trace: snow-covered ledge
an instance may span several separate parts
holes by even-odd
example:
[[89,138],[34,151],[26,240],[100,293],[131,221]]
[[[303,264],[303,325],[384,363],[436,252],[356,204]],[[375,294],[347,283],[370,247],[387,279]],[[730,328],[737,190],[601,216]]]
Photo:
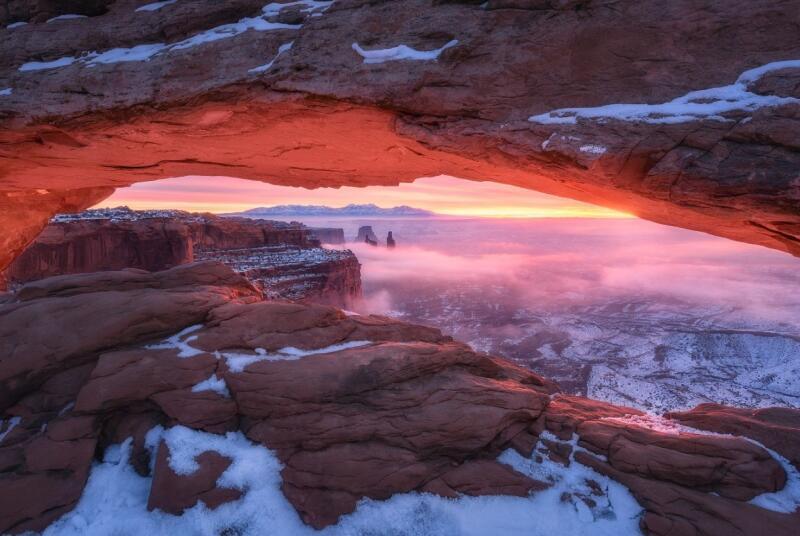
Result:
[[748,87],[767,73],[788,68],[800,68],[800,60],[789,60],[771,63],[746,71],[731,85],[694,91],[670,101],[658,104],[611,104],[597,107],[575,108],[564,108],[529,117],[530,122],[542,124],[575,124],[579,118],[601,122],[609,120],[634,121],[656,124],[672,124],[701,120],[728,121],[722,114],[730,112],[751,112],[764,107],[772,107],[795,103],[800,103],[800,99],[770,95],[762,95],[750,92]]
[[364,50],[358,43],[354,42],[351,47],[363,58],[363,63],[368,64],[384,63],[390,61],[412,60],[415,61],[426,61],[437,60],[442,52],[447,49],[455,46],[460,42],[457,40],[452,40],[439,48],[428,51],[423,51],[412,48],[403,44],[390,48],[384,49]]

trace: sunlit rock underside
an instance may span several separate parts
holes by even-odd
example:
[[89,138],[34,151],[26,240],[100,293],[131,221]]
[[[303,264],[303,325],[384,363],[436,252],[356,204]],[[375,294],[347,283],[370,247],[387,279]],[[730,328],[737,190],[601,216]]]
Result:
[[[800,44],[796,38],[800,15],[793,0],[632,2],[604,0],[529,0],[369,2],[365,0],[310,1],[265,4],[256,0],[171,2],[71,1],[68,14],[58,11],[58,2],[12,3],[0,16],[0,216],[4,230],[0,266],[6,265],[43,226],[51,213],[87,207],[109,195],[112,188],[140,181],[191,174],[224,175],[306,187],[387,184],[440,174],[508,183],[625,210],[645,218],[800,254],[799,120]],[[17,215],[22,205],[38,207],[21,220]]]

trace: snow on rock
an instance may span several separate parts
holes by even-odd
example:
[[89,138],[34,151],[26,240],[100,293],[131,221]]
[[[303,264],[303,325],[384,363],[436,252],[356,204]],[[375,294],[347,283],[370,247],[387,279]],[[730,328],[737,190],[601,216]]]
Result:
[[579,151],[594,154],[601,155],[607,152],[607,148],[603,146],[599,145],[588,144],[580,147]]
[[9,96],[13,93],[13,89],[11,88],[6,88],[1,90],[0,91],[0,96]]
[[253,17],[251,18],[244,18],[235,23],[222,25],[205,31],[169,46],[168,50],[181,50],[207,43],[236,36],[249,30],[260,31],[267,31],[283,29],[298,30],[302,25],[293,25],[266,21],[263,17]]
[[319,15],[330,7],[335,2],[332,0],[325,1],[313,0],[301,0],[284,3],[273,2],[265,6],[262,10],[263,16],[270,17],[279,15],[282,10],[289,7],[302,6],[300,10],[302,12],[316,12],[315,14]]
[[138,61],[146,61],[168,48],[166,44],[160,43],[150,44],[139,45],[128,48],[114,48],[100,54],[91,54],[80,59],[87,63],[89,67],[99,64],[108,64],[121,62]]
[[437,60],[443,51],[458,44],[458,40],[451,40],[440,48],[428,51],[420,51],[402,44],[394,47],[385,49],[365,50],[357,43],[353,42],[352,47],[363,59],[363,63],[368,64],[374,64],[392,61],[408,60],[423,61]]
[[800,510],[800,471],[788,460],[776,452],[751,439],[747,439],[768,451],[772,457],[780,463],[786,475],[787,480],[784,488],[777,492],[761,494],[752,499],[749,503],[765,509],[777,512],[790,514]]
[[193,386],[191,391],[197,393],[197,392],[210,391],[217,393],[221,396],[226,398],[230,398],[230,393],[228,390],[226,382],[223,378],[219,378],[213,373],[209,378]]
[[[639,535],[638,520],[641,509],[624,487],[575,462],[568,469],[546,460],[541,466],[509,450],[499,459],[522,473],[541,474],[545,471],[553,476],[554,487],[526,498],[499,496],[445,498],[423,493],[398,494],[385,501],[362,500],[354,513],[343,517],[337,524],[318,531],[304,524],[281,492],[281,465],[273,451],[250,442],[239,432],[221,436],[177,426],[165,431],[157,427],[148,434],[146,444],[154,456],[156,447],[163,438],[170,450],[170,468],[178,474],[191,474],[198,469],[196,458],[205,451],[215,451],[233,460],[217,482],[218,486],[245,491],[242,498],[209,510],[201,502],[178,517],[157,511],[146,511],[152,478],[139,476],[130,464],[131,440],[108,448],[103,460],[93,466],[86,488],[77,506],[44,531],[44,536],[98,536],[112,534],[147,534],[154,536],[181,534],[236,534],[243,536],[270,534],[290,534],[294,536],[336,536],[391,533],[396,535],[467,536],[548,536],[554,534],[581,534],[585,536]],[[562,500],[562,495],[584,490],[587,477],[598,482],[607,495],[591,510],[580,500]]]
[[73,14],[64,14],[48,19],[45,23],[50,23],[59,21],[76,19],[89,18],[85,15]]
[[147,4],[136,9],[135,12],[149,12],[156,11],[168,5],[174,4],[178,0],[166,0],[157,2]]
[[259,73],[264,72],[271,68],[274,63],[280,56],[282,54],[290,50],[293,44],[293,40],[292,42],[285,43],[280,46],[277,53],[274,58],[265,64],[248,70],[248,72],[253,73]]
[[800,60],[789,60],[770,63],[747,71],[740,75],[734,84],[690,92],[669,102],[657,104],[611,104],[597,107],[577,108],[564,108],[529,117],[530,122],[545,124],[576,124],[579,118],[601,122],[609,120],[636,121],[657,124],[673,124],[705,119],[716,121],[724,121],[729,120],[721,114],[732,112],[751,112],[763,107],[778,106],[800,102],[800,99],[752,93],[748,89],[749,85],[758,80],[767,73],[788,68],[800,68]]
[[19,67],[19,71],[23,72],[56,68],[64,67],[73,64],[77,59],[73,57],[63,57],[55,60],[44,62],[27,62]]
[[154,344],[146,346],[147,349],[170,349],[174,348],[179,350],[178,357],[184,358],[193,357],[204,352],[187,344],[198,337],[196,336],[185,337],[202,328],[202,325],[193,325],[182,330],[176,334],[168,338],[161,343]]
[[217,356],[225,359],[228,367],[231,372],[243,372],[248,365],[262,361],[280,361],[284,360],[291,361],[298,360],[304,357],[312,355],[335,353],[344,350],[364,346],[370,344],[370,341],[351,341],[337,344],[322,348],[313,350],[303,350],[293,347],[286,347],[271,353],[262,348],[257,348],[254,354],[246,354],[231,352],[222,352]]
[[21,421],[21,417],[17,416],[12,417],[7,421],[0,419],[0,445],[5,438],[15,427],[19,425]]
[[[542,533],[591,535],[640,534],[638,522],[644,510],[625,486],[575,461],[573,448],[568,468],[543,456],[541,462],[523,456],[511,449],[506,450],[498,457],[498,461],[510,466],[515,470],[532,478],[551,483],[552,487],[536,494],[527,500],[533,503],[533,508],[538,511],[545,529]],[[602,497],[592,492],[598,489],[590,487],[588,481],[596,482],[603,491]],[[581,497],[590,497],[595,504],[591,507]],[[546,436],[552,439],[556,436]]]
[[721,434],[700,430],[683,425],[674,420],[651,414],[645,414],[643,415],[628,415],[624,417],[610,417],[602,418],[599,420],[614,422],[628,426],[632,425],[651,430],[656,432],[675,435],[680,434],[710,435],[717,436],[724,436]]
[[134,61],[147,61],[159,54],[171,51],[184,50],[223,39],[231,38],[249,31],[297,30],[301,28],[302,24],[285,24],[266,20],[268,16],[277,14],[287,6],[299,4],[305,6],[306,10],[327,9],[332,2],[313,2],[305,1],[286,4],[269,4],[264,8],[264,12],[261,16],[243,18],[237,22],[221,25],[199,33],[178,42],[170,44],[160,43],[142,44],[127,48],[115,48],[102,53],[93,51],[72,57],[63,57],[59,59],[47,62],[27,62],[18,68],[22,72],[65,67],[77,62],[90,67],[99,64],[109,64]]
[[22,21],[18,22],[16,22],[8,25],[7,24],[6,29],[10,29],[9,30],[21,27],[26,25],[29,23]]

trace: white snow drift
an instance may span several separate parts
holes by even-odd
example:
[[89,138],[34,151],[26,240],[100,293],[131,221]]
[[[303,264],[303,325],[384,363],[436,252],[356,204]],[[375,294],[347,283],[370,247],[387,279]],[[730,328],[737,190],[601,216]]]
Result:
[[224,358],[228,367],[231,372],[242,372],[250,364],[262,361],[294,361],[310,355],[326,354],[333,353],[348,349],[355,348],[371,344],[371,341],[351,341],[349,342],[339,343],[322,348],[313,350],[303,350],[293,347],[286,347],[271,353],[262,348],[257,348],[254,354],[247,354],[232,352],[216,352],[217,358]]
[[411,60],[418,61],[426,61],[437,60],[443,51],[458,44],[458,40],[452,40],[439,48],[428,51],[422,51],[407,46],[403,44],[393,47],[385,49],[364,50],[358,43],[353,42],[352,47],[363,59],[363,63],[368,64],[373,64],[382,63],[390,61]]
[[[554,534],[580,534],[584,536],[623,536],[639,534],[638,523],[641,509],[626,488],[574,461],[568,469],[549,461],[539,464],[508,450],[498,459],[519,471],[554,483],[551,488],[526,498],[501,496],[448,499],[421,493],[398,494],[386,501],[362,500],[355,512],[342,518],[336,525],[317,531],[303,524],[280,490],[282,466],[272,451],[249,441],[240,433],[229,433],[224,436],[195,431],[179,426],[165,431],[158,426],[148,434],[146,444],[153,454],[162,438],[170,448],[170,467],[178,474],[190,474],[197,470],[196,457],[204,451],[216,451],[234,460],[217,482],[218,486],[243,490],[244,496],[237,501],[224,504],[211,512],[201,502],[178,517],[158,511],[147,512],[146,504],[152,479],[138,476],[129,463],[131,440],[107,449],[103,462],[95,464],[82,497],[75,509],[62,517],[43,533],[47,536],[105,536],[109,534],[146,534],[153,536],[184,534],[211,536],[225,531],[239,535],[346,536],[389,534],[396,536],[550,536]],[[585,478],[595,479],[607,493],[591,510],[579,499],[561,500],[562,493],[589,492]]]
[[[244,18],[234,23],[221,25],[199,33],[178,42],[170,44],[162,43],[154,43],[142,44],[127,48],[116,48],[103,52],[91,51],[78,56],[63,57],[56,60],[42,62],[34,61],[28,62],[19,67],[19,71],[26,72],[64,67],[77,63],[90,67],[100,64],[109,64],[134,61],[147,61],[157,55],[173,51],[185,50],[208,43],[233,37],[249,31],[298,30],[303,25],[272,22],[266,19],[279,14],[282,10],[292,6],[301,6],[301,11],[319,13],[323,12],[334,3],[327,1],[302,0],[283,4],[271,3],[263,7],[261,16]],[[168,1],[144,6],[138,10],[161,4],[158,8],[153,7],[145,11],[152,11],[170,3]]]
[[178,0],[166,0],[157,2],[147,4],[136,9],[135,12],[149,12],[156,11],[168,5],[174,4]]
[[609,120],[636,121],[657,124],[670,124],[701,120],[727,121],[722,114],[737,111],[751,112],[764,107],[772,107],[795,103],[800,103],[800,99],[770,95],[760,95],[749,91],[748,86],[767,73],[786,68],[800,68],[800,60],[790,60],[771,63],[743,72],[734,84],[691,92],[666,103],[656,104],[611,104],[597,107],[577,108],[564,108],[529,117],[530,122],[545,124],[575,124],[579,118],[601,122]]

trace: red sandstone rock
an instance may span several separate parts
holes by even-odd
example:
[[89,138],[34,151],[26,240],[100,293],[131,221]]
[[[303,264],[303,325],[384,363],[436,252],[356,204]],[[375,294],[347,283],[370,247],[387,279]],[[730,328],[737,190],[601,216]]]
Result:
[[[527,118],[561,108],[599,106],[617,103],[664,103],[693,91],[733,84],[744,71],[772,62],[800,58],[796,37],[796,6],[792,0],[639,2],[507,0],[460,2],[339,0],[323,12],[309,13],[290,7],[270,19],[303,26],[244,33],[198,45],[171,49],[142,61],[96,63],[89,67],[86,58],[56,69],[20,69],[23,65],[154,43],[173,44],[216,27],[260,14],[264,1],[238,0],[222,3],[206,0],[170,5],[156,12],[135,13],[131,2],[80,2],[77,7],[92,17],[45,25],[41,20],[62,10],[56,2],[16,3],[0,16],[0,78],[9,93],[0,97],[3,196],[20,195],[19,202],[29,207],[37,189],[49,192],[34,217],[19,220],[16,213],[0,210],[0,224],[15,245],[0,250],[3,268],[45,224],[47,214],[71,206],[56,194],[87,187],[95,201],[114,187],[171,176],[198,175],[232,176],[304,187],[387,184],[443,174],[508,183],[630,211],[645,218],[768,246],[795,254],[799,252],[796,184],[799,104],[793,103],[725,114],[728,121],[705,119],[670,123],[583,119],[571,124],[530,123]],[[429,52],[457,39],[434,61],[366,63],[353,44],[370,51],[404,45]],[[749,90],[777,96],[794,95],[800,69],[783,69],[751,84]],[[6,30],[8,22],[31,21],[27,26]],[[291,42],[293,48],[279,55],[281,45]]]
[[689,489],[675,484],[645,478],[618,470],[586,453],[580,452],[575,455],[576,460],[614,479],[628,487],[646,511],[640,523],[642,530],[647,534],[662,536],[697,536],[750,535],[763,534],[789,536],[796,534],[800,518],[798,514],[784,514],[762,509],[749,504]]
[[50,223],[31,245],[5,270],[5,276],[10,282],[23,283],[57,275],[138,268],[150,271],[157,271],[194,261],[196,253],[201,251],[260,247],[284,244],[305,247],[311,246],[311,231],[299,225],[289,225],[271,221],[240,218],[225,218],[207,214],[196,214],[177,211],[149,211],[137,212],[120,208],[99,213],[87,213],[87,218],[64,218]]
[[169,448],[162,440],[157,451],[153,482],[147,504],[148,510],[158,509],[178,516],[201,500],[212,511],[223,503],[238,500],[242,494],[240,490],[218,487],[216,484],[218,479],[231,464],[231,460],[213,451],[204,452],[195,458],[199,469],[188,475],[176,474],[169,464]]
[[679,434],[658,432],[619,421],[596,420],[585,422],[578,427],[580,445],[605,456],[612,466],[625,472],[635,474],[656,480],[676,483],[688,488],[717,493],[721,496],[746,501],[760,494],[778,491],[786,485],[786,475],[779,463],[765,450],[744,439],[684,433]]
[[[19,302],[5,305],[0,312],[0,409],[5,409],[21,396],[34,390],[52,374],[84,363],[94,358],[98,352],[159,335],[172,333],[186,326],[203,321],[211,309],[239,298],[255,300],[259,294],[245,280],[220,264],[207,263],[184,266],[156,274],[128,271],[49,279],[22,289]],[[47,317],[48,323],[40,322]]]
[[741,409],[712,404],[701,404],[692,410],[685,412],[672,412],[666,416],[694,428],[725,434],[732,434],[752,438],[785,457],[800,470],[800,410],[788,408]]
[[643,411],[622,406],[615,406],[606,402],[591,400],[580,397],[565,395],[556,395],[547,408],[545,418],[540,424],[563,440],[569,440],[577,430],[578,426],[584,422],[611,417],[624,417],[630,415],[643,415]]
[[[570,396],[555,396],[552,383],[501,359],[477,353],[433,329],[379,317],[348,316],[331,307],[261,302],[247,283],[223,266],[195,263],[155,274],[138,271],[112,272],[51,278],[22,289],[17,301],[0,306],[0,326],[17,317],[21,308],[37,308],[69,318],[68,302],[79,311],[91,311],[92,334],[73,341],[69,335],[81,323],[53,324],[57,332],[46,352],[23,324],[15,324],[24,344],[5,343],[23,356],[24,372],[16,373],[21,363],[0,359],[5,401],[2,418],[19,417],[19,424],[0,443],[0,498],[23,498],[23,509],[14,501],[0,500],[0,532],[38,531],[72,508],[81,494],[94,453],[133,436],[132,462],[141,475],[151,470],[143,436],[152,426],[178,424],[214,432],[239,429],[252,441],[273,449],[283,464],[283,493],[309,525],[323,527],[352,511],[361,498],[385,499],[397,493],[418,490],[447,496],[497,494],[525,496],[546,486],[495,461],[500,452],[511,447],[526,455],[550,454],[564,463],[584,463],[628,486],[645,510],[641,525],[648,534],[692,535],[751,534],[763,529],[775,536],[794,536],[798,515],[779,514],[745,502],[755,495],[780,489],[786,480],[782,469],[765,449],[742,439],[675,431],[670,433],[649,429],[638,411]],[[210,508],[238,498],[242,492],[214,485],[231,461],[215,452],[198,456],[199,471],[179,476],[169,467],[167,448],[162,444],[157,455],[149,506],[177,514],[203,500]],[[794,413],[768,409],[760,413],[708,407],[693,414],[711,429],[715,414],[747,436],[748,426],[780,447],[800,430]],[[150,325],[138,315],[157,302],[170,318]],[[196,389],[213,374],[224,381],[224,392]],[[173,334],[195,323],[200,326],[176,339]],[[561,437],[536,440],[544,429]],[[125,313],[103,322],[122,303]],[[579,450],[563,442],[577,434]],[[287,346],[322,353],[303,355]],[[250,356],[250,364],[235,363],[244,356]]]

